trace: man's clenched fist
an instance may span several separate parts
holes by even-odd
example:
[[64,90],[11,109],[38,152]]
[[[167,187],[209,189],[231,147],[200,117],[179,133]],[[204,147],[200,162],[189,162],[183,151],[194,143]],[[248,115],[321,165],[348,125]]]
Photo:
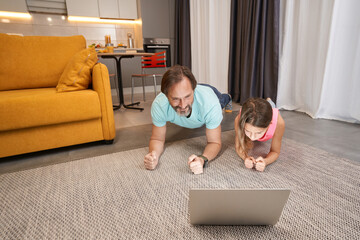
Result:
[[144,160],[144,164],[146,169],[151,170],[155,169],[158,163],[158,156],[157,158],[156,153],[157,152],[153,151],[151,152],[146,155],[145,154]]
[[188,164],[191,170],[194,174],[202,174],[203,172],[203,159],[194,154],[188,158]]

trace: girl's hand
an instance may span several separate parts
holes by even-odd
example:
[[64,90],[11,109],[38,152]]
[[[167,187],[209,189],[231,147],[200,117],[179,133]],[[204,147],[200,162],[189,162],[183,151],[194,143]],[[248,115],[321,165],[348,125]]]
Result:
[[255,161],[255,168],[258,172],[259,171],[263,172],[265,170],[266,164],[265,159],[264,161],[263,157],[258,157]]
[[245,167],[250,169],[254,167],[255,163],[255,159],[252,157],[246,157],[244,163],[245,163]]

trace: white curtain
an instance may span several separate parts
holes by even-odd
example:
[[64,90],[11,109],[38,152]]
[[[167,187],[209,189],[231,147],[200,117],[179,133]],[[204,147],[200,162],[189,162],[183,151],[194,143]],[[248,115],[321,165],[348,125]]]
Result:
[[228,92],[228,73],[229,51],[230,21],[230,12],[231,0],[190,0],[190,17],[191,39],[192,71],[195,77],[199,83],[206,83],[215,87],[222,93]]
[[360,91],[360,0],[320,0],[316,1],[310,0],[288,0],[281,3],[281,22],[279,78],[277,104],[279,108],[304,112],[315,118],[322,118],[340,120],[350,122],[360,123],[360,99],[358,95]]

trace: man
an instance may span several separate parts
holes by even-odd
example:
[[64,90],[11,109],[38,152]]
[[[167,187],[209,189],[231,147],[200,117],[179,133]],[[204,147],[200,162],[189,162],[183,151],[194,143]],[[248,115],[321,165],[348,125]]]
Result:
[[[161,92],[155,99],[151,108],[152,123],[153,121],[152,135],[150,139],[149,152],[144,158],[144,162],[146,169],[153,170],[157,165],[162,152],[163,154],[166,132],[166,122],[169,121],[177,125],[188,128],[198,128],[206,124],[206,131],[207,145],[201,155],[192,154],[188,159],[188,164],[191,170],[195,174],[201,174],[208,161],[214,160],[221,148],[221,122],[223,117],[220,102],[224,101],[219,99],[212,88],[208,86],[198,86],[194,76],[188,68],[184,66],[175,65],[164,74],[161,85]],[[231,98],[227,93],[223,96],[228,98],[226,105],[231,105]]]

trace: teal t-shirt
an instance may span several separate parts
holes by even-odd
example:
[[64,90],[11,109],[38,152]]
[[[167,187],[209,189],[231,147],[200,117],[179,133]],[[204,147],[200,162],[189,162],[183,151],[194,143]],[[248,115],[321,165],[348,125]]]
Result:
[[164,126],[168,121],[177,125],[187,128],[199,128],[205,124],[207,129],[213,129],[217,128],[220,124],[223,118],[222,111],[218,98],[211,88],[206,86],[197,85],[194,92],[194,101],[192,105],[192,112],[189,118],[183,116],[179,116],[176,112],[171,106],[165,94],[161,93],[157,96],[152,104],[151,109],[152,122],[155,126],[160,127]]

